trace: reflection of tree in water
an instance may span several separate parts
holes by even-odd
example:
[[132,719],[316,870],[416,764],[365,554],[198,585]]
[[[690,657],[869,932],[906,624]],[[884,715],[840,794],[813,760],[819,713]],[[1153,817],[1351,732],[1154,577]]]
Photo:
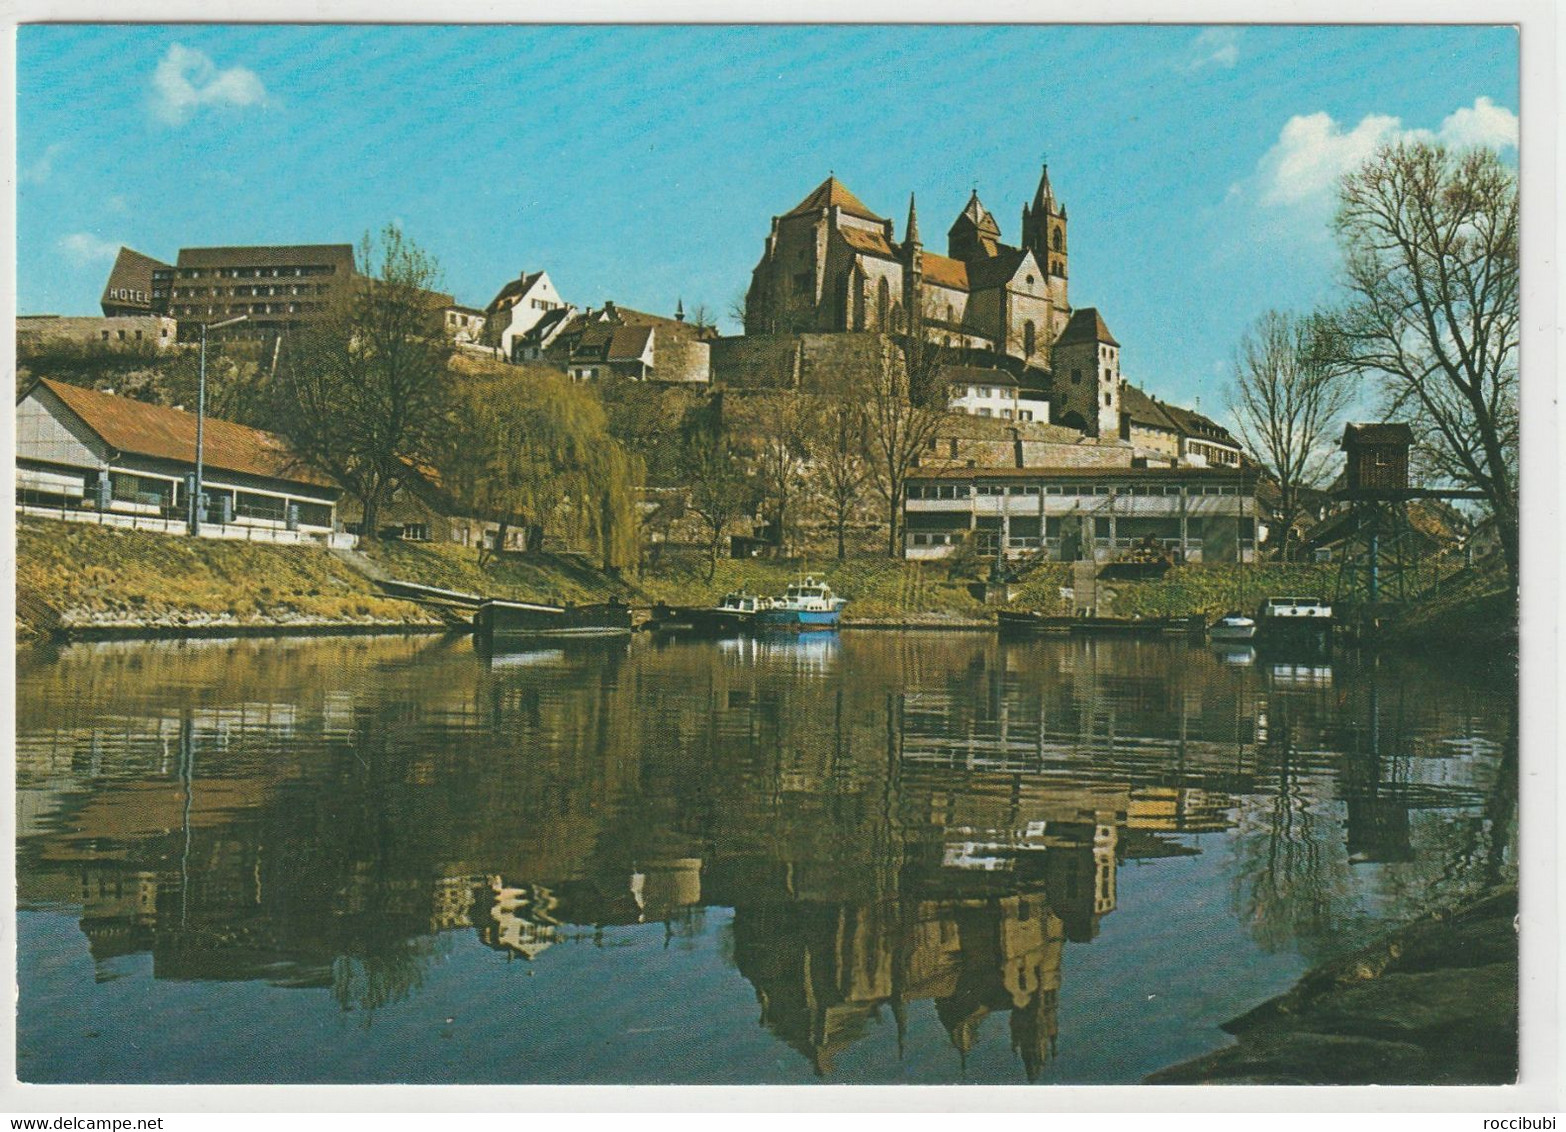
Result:
[[425,968],[433,953],[433,942],[428,936],[408,939],[373,939],[374,949],[361,954],[341,954],[332,962],[332,996],[342,1011],[361,1011],[368,1012],[403,1001],[418,991],[423,985]]
[[[1278,695],[1271,702],[1268,735],[1261,749],[1261,784],[1271,783],[1271,791],[1242,808],[1234,842],[1237,864],[1234,874],[1236,906],[1257,942],[1269,951],[1294,945],[1313,958],[1348,950],[1384,924],[1461,902],[1516,876],[1513,852],[1517,806],[1517,714],[1504,708],[1497,722],[1493,700],[1477,713],[1473,703],[1509,690],[1466,689],[1433,699],[1431,685],[1395,668],[1385,673],[1373,668],[1323,717],[1310,701]],[[1499,744],[1487,736],[1485,724],[1499,722],[1504,730]]]

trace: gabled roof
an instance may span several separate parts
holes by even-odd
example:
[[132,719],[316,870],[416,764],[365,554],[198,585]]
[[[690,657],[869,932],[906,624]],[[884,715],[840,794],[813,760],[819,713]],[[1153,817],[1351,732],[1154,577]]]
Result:
[[492,313],[504,307],[511,307],[525,295],[546,273],[541,270],[530,274],[524,272],[521,276],[505,284],[486,309],[486,313]]
[[[197,419],[195,414],[46,379],[39,381],[109,447],[122,453],[194,464]],[[230,422],[209,417],[204,421],[203,464],[228,471],[319,486],[335,486],[332,481],[299,463],[282,436]]]
[[1182,430],[1169,415],[1161,404],[1133,385],[1127,383],[1122,386],[1120,400],[1122,411],[1128,414],[1133,424],[1178,433]]
[[974,189],[968,202],[950,230],[954,232],[965,226],[971,225],[983,234],[998,238],[1000,234],[999,225],[978,198],[976,190]]
[[1226,428],[1200,413],[1193,410],[1173,405],[1161,404],[1161,408],[1178,427],[1183,434],[1224,443],[1239,447]]
[[896,255],[882,233],[844,226],[837,231],[849,246],[857,251],[889,259],[895,259]]
[[1395,422],[1379,422],[1363,424],[1347,423],[1341,442],[1341,447],[1347,449],[1351,444],[1411,446],[1414,439],[1410,426],[1405,423]]
[[655,327],[643,325],[644,326],[624,326],[616,327],[608,346],[607,359],[611,361],[633,361],[642,360],[655,333]]
[[970,290],[975,292],[1003,287],[1014,278],[1027,253],[1002,245],[992,257],[970,261],[966,265]]
[[834,176],[830,176],[784,216],[807,215],[836,206],[847,214],[862,219],[880,222],[884,219],[871,211]]
[[1083,341],[1094,341],[1119,347],[1119,343],[1113,337],[1104,321],[1096,308],[1087,307],[1076,310],[1055,344],[1060,345]]
[[560,324],[577,313],[570,307],[559,307],[545,312],[540,318],[523,336],[523,342],[529,344],[540,342],[549,337]]
[[943,365],[937,372],[937,380],[949,384],[968,384],[1016,387],[1020,384],[1016,376],[1002,369],[962,365]]

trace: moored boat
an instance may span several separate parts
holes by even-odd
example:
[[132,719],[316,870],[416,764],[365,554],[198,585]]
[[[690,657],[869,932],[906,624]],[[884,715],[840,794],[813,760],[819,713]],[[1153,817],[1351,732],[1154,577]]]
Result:
[[619,601],[576,606],[560,606],[502,599],[487,599],[480,605],[473,618],[475,639],[481,647],[492,647],[496,641],[550,637],[586,637],[624,635],[632,632],[631,607]]
[[1215,642],[1249,642],[1255,637],[1257,627],[1254,619],[1238,611],[1231,611],[1223,616],[1208,629],[1209,639]]
[[1333,621],[1332,606],[1319,597],[1296,597],[1285,596],[1267,598],[1257,612],[1255,638],[1258,642],[1273,645],[1303,643],[1324,646],[1329,643]]
[[740,591],[726,594],[717,606],[674,606],[660,604],[653,607],[651,625],[657,631],[664,632],[727,636],[746,632],[752,627],[759,609],[767,603],[765,599]]
[[761,629],[833,629],[839,625],[841,612],[848,600],[835,595],[827,584],[808,575],[801,580],[788,586],[783,597],[760,601],[754,617],[754,624]]

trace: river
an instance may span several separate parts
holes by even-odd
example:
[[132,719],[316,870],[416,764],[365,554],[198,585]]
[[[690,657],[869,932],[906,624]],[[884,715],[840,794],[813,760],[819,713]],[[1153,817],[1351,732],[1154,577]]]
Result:
[[418,637],[97,643],[17,654],[18,1076],[28,1082],[903,1083],[1125,1083],[1228,1042],[1218,1026],[1395,923],[1516,876],[1516,693],[1401,659],[1287,660],[1172,641],[998,640],[991,634],[846,631],[837,639],[583,644],[481,659],[465,639]]

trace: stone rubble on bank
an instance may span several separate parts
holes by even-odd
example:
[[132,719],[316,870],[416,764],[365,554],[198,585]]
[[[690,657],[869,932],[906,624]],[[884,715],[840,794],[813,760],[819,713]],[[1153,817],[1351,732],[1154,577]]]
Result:
[[1457,1085],[1514,1083],[1518,1069],[1518,985],[1517,892],[1510,887],[1462,908],[1418,920],[1354,954],[1314,969],[1294,989],[1224,1024],[1222,1028],[1239,1039],[1232,1045],[1148,1076],[1151,1084],[1382,1085]]

